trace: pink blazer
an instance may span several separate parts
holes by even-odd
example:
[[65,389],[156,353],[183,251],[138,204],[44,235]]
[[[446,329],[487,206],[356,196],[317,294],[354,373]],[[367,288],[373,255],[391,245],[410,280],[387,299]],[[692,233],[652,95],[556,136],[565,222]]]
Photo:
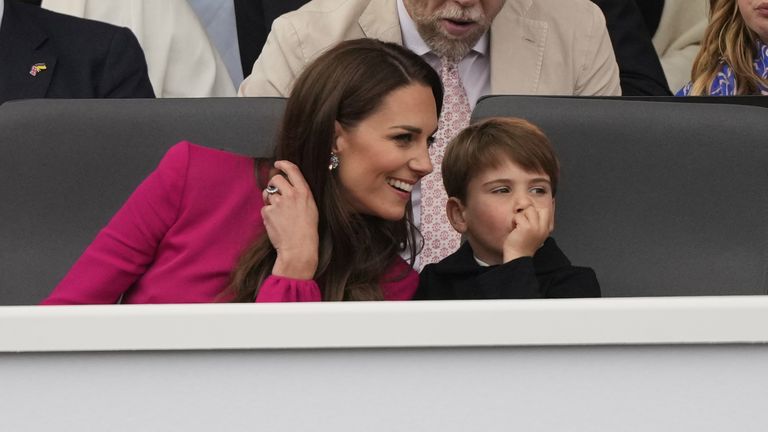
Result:
[[[121,303],[188,303],[213,302],[228,284],[230,274],[242,252],[265,231],[260,211],[264,204],[251,158],[182,142],[172,147],[163,158],[158,167],[133,193],[104,229],[99,234],[43,304],[97,304],[114,303],[121,299]],[[257,302],[321,301],[321,293],[316,281],[270,276],[259,290]],[[388,300],[407,300],[412,298],[418,284],[418,275],[399,256],[382,281],[383,297]]]

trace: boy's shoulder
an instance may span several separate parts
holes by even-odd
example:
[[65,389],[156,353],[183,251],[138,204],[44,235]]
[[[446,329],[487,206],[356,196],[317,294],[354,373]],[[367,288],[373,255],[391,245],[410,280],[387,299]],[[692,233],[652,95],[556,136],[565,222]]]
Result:
[[595,271],[589,267],[574,266],[559,247],[553,238],[549,237],[534,257],[534,267],[538,278],[543,290],[546,291],[546,297],[555,298],[596,297],[601,297],[601,292]]
[[537,274],[544,274],[554,272],[560,269],[565,268],[572,267],[571,262],[557,244],[553,237],[548,237],[537,251],[533,258]]
[[482,268],[474,258],[474,253],[468,241],[464,241],[457,251],[438,262],[425,266],[421,273],[427,272],[433,274],[454,276],[466,273],[475,273]]
[[475,278],[483,269],[475,262],[473,252],[468,242],[464,242],[458,250],[439,262],[426,265],[419,274],[419,285],[414,300],[435,300],[456,299],[455,285],[464,283],[467,279]]

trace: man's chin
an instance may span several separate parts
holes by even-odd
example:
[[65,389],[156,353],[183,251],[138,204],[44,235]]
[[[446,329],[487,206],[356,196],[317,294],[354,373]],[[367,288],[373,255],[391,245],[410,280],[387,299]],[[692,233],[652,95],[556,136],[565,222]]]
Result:
[[476,42],[471,42],[464,39],[458,39],[445,35],[440,35],[426,40],[425,41],[432,51],[440,57],[446,57],[452,59],[460,59],[467,55]]
[[421,37],[434,53],[441,57],[446,57],[454,59],[460,59],[467,55],[481,37],[486,28],[475,28],[472,32],[463,33],[458,36],[449,31],[438,23],[434,23],[428,30],[420,31]]

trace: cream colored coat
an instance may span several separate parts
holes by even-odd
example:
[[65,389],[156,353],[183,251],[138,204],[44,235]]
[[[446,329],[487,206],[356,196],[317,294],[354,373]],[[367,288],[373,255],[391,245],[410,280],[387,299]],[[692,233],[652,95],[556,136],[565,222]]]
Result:
[[[588,0],[508,0],[493,22],[490,33],[491,92],[495,94],[620,95],[619,73],[603,16],[598,7]],[[251,75],[240,85],[240,96],[288,96],[293,82],[306,64],[326,49],[343,40],[367,37],[402,44],[402,38],[395,0],[314,0],[303,7],[276,19],[260,57],[256,60]]]
[[144,51],[148,66],[149,76],[157,97],[188,97],[235,96],[235,87],[218,53],[209,40],[207,35],[194,12],[185,0],[42,0],[42,7],[57,12],[109,23],[131,29],[138,39]]
[[708,16],[709,4],[708,0],[666,0],[657,32],[653,38],[653,43],[661,61],[669,86],[673,93],[680,89],[691,80],[691,72],[693,61],[699,50],[708,22]]

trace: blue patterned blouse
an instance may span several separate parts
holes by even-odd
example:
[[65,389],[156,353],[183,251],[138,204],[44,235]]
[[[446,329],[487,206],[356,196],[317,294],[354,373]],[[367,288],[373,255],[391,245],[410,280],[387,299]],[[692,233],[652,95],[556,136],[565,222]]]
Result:
[[[723,63],[710,88],[709,94],[713,96],[725,96],[734,95],[736,88],[735,77],[730,66],[726,63]],[[754,66],[756,74],[764,79],[768,78],[768,45],[758,40],[758,54],[754,62]],[[677,92],[675,96],[689,96],[691,89],[693,83],[689,83]],[[768,95],[768,87],[760,86],[760,94],[764,95]]]

